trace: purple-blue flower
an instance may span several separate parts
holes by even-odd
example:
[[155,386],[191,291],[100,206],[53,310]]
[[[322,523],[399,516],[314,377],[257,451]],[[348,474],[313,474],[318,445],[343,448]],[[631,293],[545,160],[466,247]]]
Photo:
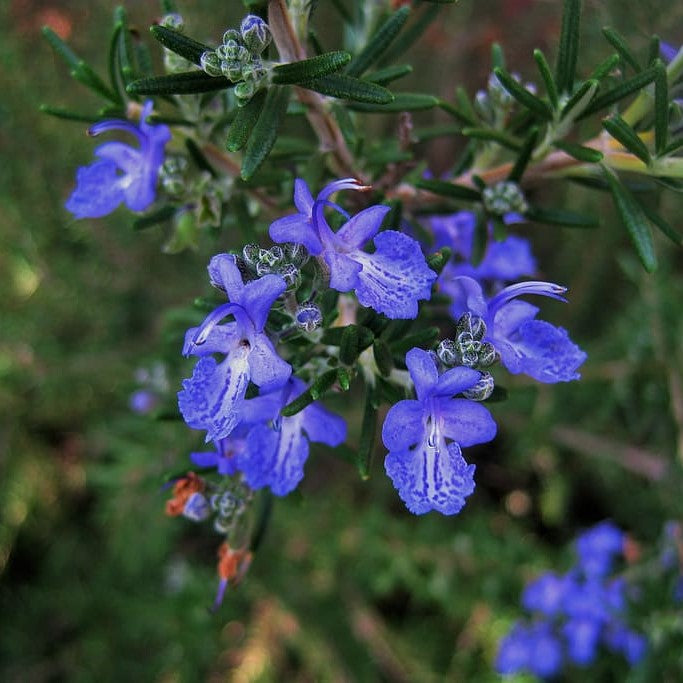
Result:
[[[443,272],[440,279],[447,279],[462,275],[468,276],[480,281],[484,280],[499,281],[513,281],[523,276],[531,276],[537,271],[537,265],[532,253],[529,241],[523,238],[511,235],[501,241],[491,240],[492,226],[488,226],[489,238],[488,245],[480,263],[476,266],[471,264],[476,222],[475,213],[468,211],[462,211],[451,215],[431,217],[430,224],[435,240],[434,248],[449,247],[456,257],[460,257],[463,261],[450,263]],[[523,217],[517,214],[507,214],[504,218],[506,225],[522,221]]]
[[600,577],[608,575],[612,568],[614,558],[623,552],[625,537],[625,533],[609,521],[604,521],[583,533],[577,538],[576,547],[579,558],[579,566],[587,577]]
[[194,452],[190,454],[190,458],[194,465],[204,468],[215,467],[220,475],[227,476],[233,476],[237,471],[237,456],[245,450],[247,442],[248,425],[239,424],[231,433],[228,437],[214,441],[215,451],[207,452]]
[[562,665],[562,648],[559,639],[555,636],[549,623],[545,622],[538,622],[528,625],[517,623],[501,643],[495,666],[499,674],[510,674],[528,671],[542,678],[550,678],[558,673]]
[[[305,182],[299,178],[295,182],[294,199],[297,213],[275,220],[270,227],[270,237],[276,242],[293,242],[303,244],[311,254],[323,261],[329,271],[330,287],[342,292],[354,290],[360,303],[392,318],[416,318],[418,310],[418,300],[430,298],[432,285],[437,275],[428,267],[418,242],[405,234],[391,230],[378,232],[389,207],[380,205],[370,206],[352,217],[328,199],[337,191],[347,189],[366,189],[354,179],[344,179],[328,184],[314,200]],[[335,234],[324,216],[325,207],[331,207],[349,219]],[[364,251],[364,247],[373,237],[376,250],[371,254]]]
[[474,386],[480,380],[480,372],[462,367],[453,368],[440,376],[431,355],[422,349],[414,348],[406,354],[406,364],[415,387],[417,400],[401,400],[388,411],[383,427],[382,436],[384,444],[389,451],[385,461],[385,469],[409,510],[417,515],[433,510],[449,515],[458,513],[474,489],[474,465],[468,465],[462,456],[461,447],[487,442],[495,437],[496,425],[488,410],[482,405],[470,400],[452,397]]
[[[238,424],[246,390],[250,381],[266,390],[284,385],[291,373],[291,366],[278,356],[270,340],[263,330],[272,304],[285,291],[286,285],[281,276],[269,274],[244,285],[234,255],[220,254],[212,258],[208,269],[212,284],[225,291],[229,302],[216,308],[199,327],[187,331],[183,354],[201,356],[190,379],[183,380],[183,390],[178,394],[179,408],[189,427],[207,430],[206,441],[226,438]],[[235,317],[233,322],[218,324],[228,315]],[[225,357],[219,362],[214,359],[214,353]]]
[[342,418],[332,413],[317,402],[313,402],[293,416],[281,417],[279,413],[283,406],[300,395],[307,387],[300,378],[293,377],[282,387],[244,402],[242,417],[245,423],[254,424],[247,436],[245,449],[237,455],[237,467],[244,475],[245,480],[253,490],[268,486],[276,496],[284,496],[294,490],[303,477],[303,468],[309,454],[309,442],[323,443],[331,447],[339,446],[346,439],[346,423]]
[[578,367],[586,360],[586,353],[573,343],[565,330],[547,322],[535,319],[539,308],[515,298],[529,294],[541,295],[565,301],[563,295],[567,289],[552,283],[533,281],[509,285],[487,301],[479,283],[470,277],[460,276],[442,282],[441,289],[452,299],[451,312],[456,320],[466,311],[478,317],[486,324],[486,332],[482,341],[490,342],[500,354],[503,365],[513,374],[524,373],[541,382],[550,383],[579,379]]
[[171,137],[170,129],[164,124],[153,125],[146,122],[154,104],[148,99],[142,108],[139,125],[120,119],[106,120],[93,125],[88,131],[93,137],[109,130],[122,130],[137,138],[139,149],[119,141],[104,143],[95,149],[97,160],[88,166],[80,167],[77,172],[77,186],[66,203],[66,208],[78,218],[95,218],[109,214],[123,202],[132,211],[143,211],[155,201],[158,172],[164,160],[164,147]]
[[559,612],[563,606],[567,589],[567,582],[565,578],[550,572],[540,576],[534,581],[526,586],[522,596],[522,604],[524,608],[530,611],[536,611],[548,616],[553,616]]

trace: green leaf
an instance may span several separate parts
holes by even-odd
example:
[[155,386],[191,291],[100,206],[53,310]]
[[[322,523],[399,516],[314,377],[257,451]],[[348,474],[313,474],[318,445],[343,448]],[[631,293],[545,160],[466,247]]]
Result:
[[577,144],[561,141],[557,141],[553,143],[555,147],[563,151],[570,156],[580,161],[588,163],[599,163],[605,156],[598,150],[597,150]]
[[618,54],[613,54],[598,65],[589,76],[588,80],[595,80],[599,81],[612,72],[618,65],[620,61],[620,58]]
[[226,149],[231,152],[235,152],[243,148],[246,143],[257,120],[263,108],[266,97],[266,91],[259,91],[244,106],[238,107],[234,118],[228,131],[226,142]]
[[130,95],[161,95],[202,93],[230,88],[234,85],[222,76],[212,77],[202,71],[190,71],[155,77],[138,79],[127,85],[126,90]]
[[175,215],[178,209],[174,206],[165,206],[151,213],[135,219],[132,226],[134,231],[140,231],[167,221]]
[[646,205],[642,205],[642,208],[648,219],[669,239],[677,246],[679,247],[683,246],[683,235],[674,228],[658,214],[651,209]]
[[580,36],[581,0],[564,0],[562,23],[556,67],[556,79],[558,93],[571,92],[573,88]]
[[336,381],[339,373],[338,369],[333,369],[324,373],[313,382],[310,387],[310,392],[314,401],[319,399],[332,388]]
[[381,375],[388,377],[391,373],[394,367],[394,363],[391,351],[387,343],[381,339],[375,339],[373,343],[373,356],[376,364],[379,370]]
[[119,35],[118,39],[119,43],[117,52],[118,54],[121,76],[125,86],[136,78],[136,57],[133,48],[128,25],[126,12],[124,8],[120,6],[115,8],[114,13],[115,27],[119,29],[118,33]]
[[415,346],[430,348],[434,344],[440,333],[439,327],[427,327],[417,332],[394,341],[389,344],[391,351],[396,354],[402,355]]
[[481,194],[475,189],[440,180],[430,179],[418,179],[414,185],[419,188],[433,193],[437,195],[459,200],[477,202],[481,200]]
[[440,137],[448,137],[458,135],[461,131],[461,127],[454,124],[439,124],[441,125],[428,126],[414,130],[413,135],[415,140],[419,142],[425,142]]
[[366,391],[357,456],[357,463],[359,472],[361,479],[367,480],[370,475],[372,456],[373,455],[377,429],[377,405],[378,401],[375,395],[375,389],[371,387],[367,387]]
[[525,217],[534,222],[573,228],[594,228],[598,226],[598,220],[592,216],[588,216],[566,209],[553,209],[534,207],[530,207],[525,213]]
[[461,132],[465,136],[469,138],[480,140],[488,142],[493,142],[516,152],[520,150],[522,145],[519,139],[500,131],[490,128],[484,128],[464,127]]
[[622,219],[633,242],[639,257],[647,272],[652,272],[656,269],[657,263],[652,236],[648,220],[641,206],[631,193],[621,182],[616,174],[609,168],[602,166],[604,176],[609,185],[614,203]]
[[494,73],[507,92],[513,97],[523,106],[544,120],[552,120],[553,116],[552,109],[547,104],[527,90],[524,86],[519,83],[506,71],[500,68],[494,68]]
[[413,67],[408,64],[390,66],[373,72],[365,76],[365,80],[371,82],[381,85],[385,85],[393,81],[412,73]]
[[438,15],[441,9],[438,7],[426,7],[420,16],[405,30],[395,39],[387,51],[383,55],[382,60],[386,63],[390,63],[402,55],[420,38],[427,28],[431,25]]
[[637,73],[643,70],[642,68],[621,35],[615,30],[609,27],[606,27],[602,29],[603,34],[608,41],[617,51],[624,63],[630,65],[633,70]]
[[656,78],[657,72],[656,67],[649,67],[627,80],[614,87],[602,94],[595,97],[591,103],[576,120],[580,120],[609,106],[640,90],[650,83]]
[[[280,414],[284,417],[290,417],[298,413],[316,400],[313,397],[309,388],[281,409]],[[327,373],[332,373],[336,379],[336,370],[332,370]]]
[[69,68],[72,77],[79,82],[115,104],[121,104],[121,100],[119,96],[111,90],[86,62],[79,58],[63,40],[49,27],[45,26],[42,30],[43,35],[54,50],[65,62]]
[[299,85],[303,87],[335,98],[367,103],[386,104],[393,101],[394,97],[390,91],[380,85],[342,74],[329,74],[329,75]]
[[655,95],[654,110],[655,120],[654,124],[655,134],[655,152],[657,156],[661,156],[664,152],[667,146],[668,139],[669,107],[669,99],[666,67],[662,61],[657,59],[654,64],[656,70],[655,85]]
[[351,54],[341,51],[325,53],[309,59],[274,66],[272,73],[272,82],[279,85],[296,84],[307,82],[336,71],[351,61]]
[[664,151],[664,155],[668,155],[672,154],[682,148],[683,148],[683,136],[682,136],[675,139],[668,145]]
[[428,267],[433,270],[439,275],[449,261],[453,251],[447,247],[442,247],[442,248],[428,256],[426,260]]
[[215,177],[217,176],[217,172],[209,162],[202,150],[192,138],[188,137],[184,141],[190,157],[199,170],[208,172],[211,176]]
[[559,99],[557,90],[550,67],[543,53],[540,49],[535,49],[533,55],[537,65],[540,74],[543,80],[548,97],[553,108],[557,108]]
[[517,183],[519,183],[527,167],[530,160],[537,140],[539,131],[537,127],[532,127],[521,149],[513,167],[508,176],[508,180]]
[[405,6],[392,13],[389,17],[378,29],[369,40],[367,44],[355,58],[351,61],[346,70],[347,76],[357,77],[361,75],[374,63],[378,60],[387,49],[399,32],[405,23],[410,13],[410,7]]
[[619,142],[629,151],[641,160],[646,164],[650,164],[650,153],[646,146],[633,129],[620,116],[616,115],[602,121],[603,126],[611,136]]
[[359,326],[352,324],[345,327],[342,334],[339,347],[339,359],[341,363],[348,366],[353,365],[356,361],[360,352],[359,345]]
[[563,107],[560,116],[561,120],[568,118],[572,120],[576,119],[585,109],[588,106],[599,86],[598,81],[594,80],[586,80],[581,85]]
[[60,119],[93,124],[103,119],[100,115],[88,115],[70,111],[62,108],[54,107],[47,105],[41,104],[39,110],[42,112]]
[[380,105],[356,103],[350,103],[349,108],[356,111],[360,111],[370,113],[393,113],[397,112],[427,110],[431,109],[439,105],[439,99],[430,95],[418,93],[397,93],[393,96],[393,100],[385,104]]
[[165,47],[200,67],[201,55],[207,51],[212,51],[212,48],[197,41],[175,30],[159,25],[155,25],[150,28],[153,37]]
[[244,154],[241,171],[242,180],[249,180],[259,168],[270,152],[277,138],[278,132],[286,113],[290,95],[290,86],[277,86],[269,88],[263,107],[250,135]]

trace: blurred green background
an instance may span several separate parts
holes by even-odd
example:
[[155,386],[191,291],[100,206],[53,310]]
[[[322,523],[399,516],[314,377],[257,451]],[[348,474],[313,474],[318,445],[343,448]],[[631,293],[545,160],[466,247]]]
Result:
[[[179,309],[207,291],[205,266],[211,254],[234,245],[228,234],[181,255],[163,255],[160,228],[135,233],[124,210],[103,220],[74,222],[63,207],[77,167],[91,159],[93,145],[82,124],[60,121],[38,113],[38,104],[96,109],[97,102],[71,79],[39,33],[48,23],[103,72],[113,2],[7,0],[0,4],[0,149],[0,307],[0,681],[495,681],[492,665],[498,641],[518,614],[519,593],[525,581],[547,568],[566,569],[571,561],[566,545],[578,530],[608,516],[645,544],[653,542],[666,519],[683,517],[681,494],[683,453],[683,281],[680,252],[658,239],[660,271],[648,277],[638,265],[605,197],[576,188],[547,187],[543,201],[583,206],[605,217],[601,229],[590,233],[524,225],[519,232],[533,240],[543,276],[572,287],[569,306],[544,305],[546,318],[564,326],[590,354],[580,383],[545,387],[520,379],[507,381],[511,399],[492,408],[500,427],[497,441],[468,453],[477,466],[478,488],[459,517],[413,516],[405,510],[383,472],[380,444],[370,480],[362,483],[353,467],[326,452],[313,452],[301,492],[276,502],[270,527],[248,575],[215,616],[206,611],[214,595],[216,535],[187,521],[164,517],[164,474],[187,467],[187,456],[202,440],[179,422],[150,420],[132,413],[127,404],[139,373],[167,362],[170,402],[187,367],[178,359],[184,314]],[[404,87],[451,97],[457,83],[473,94],[487,79],[491,41],[503,42],[510,68],[533,80],[531,50],[537,46],[554,55],[562,3],[539,0],[460,0],[411,53],[416,73]],[[582,60],[585,72],[611,51],[598,30],[607,23],[619,28],[643,51],[652,32],[676,44],[683,35],[683,9],[669,0],[645,2],[585,2]],[[188,34],[214,41],[243,14],[237,1],[184,3]],[[436,173],[449,168],[455,149],[439,139],[422,150]],[[124,2],[141,33],[159,16],[157,2]],[[583,680],[626,680],[626,667],[616,659],[602,672],[581,674]],[[680,229],[681,195],[663,195],[663,214]],[[319,2],[321,34],[337,30],[328,2]],[[389,117],[369,124],[390,129],[397,121]],[[442,120],[429,112],[420,121]]]

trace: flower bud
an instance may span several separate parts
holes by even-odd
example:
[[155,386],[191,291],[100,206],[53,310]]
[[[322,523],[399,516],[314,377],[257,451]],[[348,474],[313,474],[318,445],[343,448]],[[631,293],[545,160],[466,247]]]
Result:
[[209,517],[211,513],[211,507],[205,496],[199,492],[195,492],[189,496],[183,508],[182,515],[195,522],[199,522],[203,521]]
[[260,261],[259,257],[260,249],[258,245],[253,243],[249,243],[243,246],[242,253],[242,257],[246,265],[251,268],[255,270],[256,264]]
[[242,66],[240,62],[236,61],[221,61],[221,72],[226,78],[232,82],[238,82],[242,77]]
[[288,290],[297,288],[301,281],[300,271],[293,263],[287,263],[279,268],[278,273],[285,281]]
[[479,381],[471,388],[463,392],[463,396],[469,399],[477,401],[483,401],[490,397],[494,389],[495,385],[494,380],[491,374],[487,372],[482,372]]
[[209,75],[215,77],[222,76],[221,61],[218,55],[213,51],[204,51],[200,58],[200,65],[203,71]]
[[486,187],[482,194],[484,206],[490,213],[501,216],[511,212],[524,214],[529,208],[524,195],[518,184],[510,181],[502,181],[492,186]]
[[174,30],[178,32],[183,32],[185,24],[184,19],[179,13],[171,13],[163,16],[160,21],[160,25],[166,28]]
[[500,358],[499,354],[491,343],[486,342],[481,345],[479,352],[479,367],[489,367],[497,362]]
[[440,343],[436,350],[436,354],[438,358],[445,366],[450,367],[455,366],[459,361],[459,355],[455,343],[449,339],[443,339]]
[[237,84],[234,89],[235,95],[243,104],[249,101],[256,91],[255,84],[251,81],[242,81]]
[[302,244],[289,242],[284,244],[284,250],[285,258],[297,266],[302,267],[309,259],[309,255],[307,250]]
[[307,302],[300,305],[297,310],[295,315],[295,319],[297,326],[307,332],[311,332],[318,328],[322,322],[322,313],[319,307],[315,304],[311,302]]
[[255,54],[260,54],[270,43],[272,39],[269,27],[260,17],[253,15],[248,15],[241,21],[240,32],[243,41],[249,51]]
[[222,40],[223,44],[229,44],[233,43],[238,44],[241,40],[241,36],[239,32],[235,29],[229,29],[225,31]]

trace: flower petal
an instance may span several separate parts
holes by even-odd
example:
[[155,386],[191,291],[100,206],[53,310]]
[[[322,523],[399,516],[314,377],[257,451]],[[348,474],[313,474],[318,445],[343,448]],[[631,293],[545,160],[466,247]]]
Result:
[[497,433],[497,426],[488,409],[480,403],[466,399],[437,398],[435,411],[440,419],[440,425],[444,436],[455,441],[463,447],[470,446],[491,441]]
[[237,302],[246,310],[254,325],[255,331],[262,332],[273,303],[286,289],[286,283],[281,276],[274,274],[269,274],[247,283],[239,294]]
[[221,253],[212,257],[208,266],[208,270],[211,284],[226,292],[228,298],[232,303],[237,303],[240,294],[244,286],[242,277],[233,254]]
[[458,275],[453,266],[447,265],[439,278],[439,290],[451,298],[450,312],[454,319],[458,320],[466,311],[481,317],[487,317],[488,307],[480,284],[474,278]]
[[297,213],[291,215],[285,216],[274,221],[269,228],[269,234],[271,239],[276,243],[291,242],[301,244],[308,250],[310,254],[315,256],[320,254],[322,250],[322,245],[318,236],[313,226],[311,218],[301,213]]
[[269,339],[263,334],[258,334],[253,338],[248,358],[250,369],[250,378],[253,383],[267,391],[273,388],[284,385],[290,377],[292,370],[291,365],[285,361],[278,355]]
[[345,292],[350,290],[357,286],[358,282],[358,276],[362,268],[360,263],[346,255],[332,250],[328,250],[324,252],[324,258],[330,269],[330,287],[341,292]]
[[318,402],[314,402],[302,411],[302,426],[311,442],[322,443],[332,447],[338,446],[345,441],[347,432],[347,427],[344,419],[328,410],[324,406]]
[[296,178],[294,184],[294,193],[293,198],[295,206],[300,214],[311,217],[314,201],[313,197],[305,181],[300,178]]
[[372,238],[377,234],[384,218],[391,208],[383,205],[373,205],[361,211],[352,217],[337,231],[336,236],[337,240],[341,241],[345,246],[351,249],[360,249]]
[[474,386],[481,379],[481,373],[475,370],[463,367],[456,367],[442,374],[439,378],[433,393],[436,396],[444,396],[451,397]]
[[117,175],[117,165],[106,159],[78,169],[76,177],[76,187],[65,204],[66,208],[77,218],[97,218],[108,214],[115,210],[124,200],[124,194],[120,184],[121,176]]
[[532,276],[537,271],[537,264],[532,254],[530,242],[522,237],[510,236],[500,242],[494,241],[490,242],[489,246],[479,266],[474,269],[476,279],[484,279],[508,281],[517,280],[520,276]]
[[179,409],[189,427],[207,431],[206,441],[215,440],[227,437],[239,422],[239,415],[249,381],[249,367],[245,353],[236,352],[229,355],[222,363],[218,364],[213,357],[207,356],[200,358],[194,369],[192,377],[183,381],[183,390],[178,393]]
[[471,256],[476,217],[472,211],[461,211],[451,215],[436,216],[430,217],[430,225],[435,238],[434,251],[445,246],[464,259],[469,260]]
[[400,496],[409,510],[415,514],[422,514],[432,510],[448,515],[457,514],[465,504],[465,498],[473,492],[475,486],[473,477],[475,469],[475,465],[468,465],[463,458],[459,446],[453,442],[446,447],[444,441],[432,449],[425,440],[415,449],[389,452],[385,461],[385,468]]
[[303,477],[303,468],[309,453],[308,441],[301,431],[301,420],[296,418],[283,418],[280,430],[276,431],[264,425],[257,425],[249,432],[247,449],[244,455],[239,458],[238,465],[250,487],[256,490],[268,485],[274,494],[280,496],[286,495],[296,487]]
[[382,430],[382,439],[385,446],[389,451],[399,451],[407,449],[421,442],[424,438],[425,422],[423,405],[421,401],[409,400],[402,400],[391,407],[386,415]]
[[407,352],[405,359],[406,364],[415,388],[418,400],[422,401],[430,396],[438,381],[438,371],[432,357],[428,352],[416,347]]
[[392,318],[416,318],[418,310],[418,300],[430,298],[432,284],[438,275],[427,266],[423,253],[417,241],[397,231],[387,230],[375,236],[376,253],[370,254],[359,251],[352,252],[352,257],[364,267],[358,276],[356,293],[360,303]]

